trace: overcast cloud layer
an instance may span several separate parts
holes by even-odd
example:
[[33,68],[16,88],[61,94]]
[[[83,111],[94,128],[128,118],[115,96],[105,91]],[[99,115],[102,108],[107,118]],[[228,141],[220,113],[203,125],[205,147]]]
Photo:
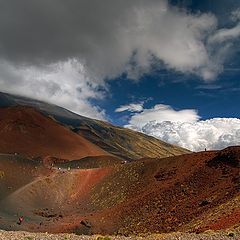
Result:
[[[49,101],[69,108],[81,114],[98,118],[105,118],[102,110],[92,107],[89,99],[103,97],[99,92],[99,86],[106,90],[105,79],[112,79],[124,72],[132,79],[138,80],[141,75],[150,71],[156,62],[163,67],[184,73],[197,75],[205,81],[212,81],[223,70],[224,64],[240,34],[239,23],[239,13],[237,9],[232,15],[233,26],[229,29],[218,29],[218,20],[212,13],[203,13],[193,14],[170,6],[166,0],[133,0],[129,1],[107,0],[100,1],[96,0],[20,0],[0,0],[0,67],[6,69],[0,72],[1,90]],[[73,63],[72,68],[75,73],[66,75],[58,80],[52,76],[62,76],[62,70],[59,65],[65,66]],[[59,97],[49,97],[49,88],[54,89],[55,96],[62,96],[62,101]],[[41,79],[35,78],[36,74],[41,75]],[[82,91],[76,91],[80,84]],[[40,89],[37,95],[35,89]],[[67,99],[66,104],[63,99]],[[73,83],[72,87],[68,86]]]
[[130,119],[129,124],[124,127],[136,130],[155,137],[172,144],[178,145],[193,151],[203,151],[205,148],[209,150],[212,149],[222,149],[229,146],[236,145],[240,145],[240,119],[234,118],[217,118],[201,121],[198,119],[200,118],[195,110],[188,109],[177,111],[166,105],[159,104],[150,109],[143,109],[142,112],[133,114]]

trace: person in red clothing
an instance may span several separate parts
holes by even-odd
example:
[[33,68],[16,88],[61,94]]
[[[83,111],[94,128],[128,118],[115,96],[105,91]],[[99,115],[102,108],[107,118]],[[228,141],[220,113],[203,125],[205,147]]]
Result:
[[23,220],[23,216],[20,216],[18,221],[17,224],[20,225],[22,224]]

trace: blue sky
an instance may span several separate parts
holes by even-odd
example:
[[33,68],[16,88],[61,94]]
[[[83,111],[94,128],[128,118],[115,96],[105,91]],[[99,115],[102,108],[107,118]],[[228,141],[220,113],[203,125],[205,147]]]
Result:
[[130,128],[156,137],[165,141],[198,151],[206,148],[217,149],[232,145],[240,145],[240,113],[239,109],[240,95],[240,1],[236,0],[119,0],[105,0],[101,1],[89,0],[47,0],[35,1],[31,0],[13,1],[3,0],[1,4],[0,13],[0,91],[29,97],[56,104],[84,116],[109,121],[114,124]]
[[124,112],[120,113],[115,113],[115,109],[121,105],[125,105],[131,102],[138,103],[146,99],[145,108],[149,108],[159,103],[170,105],[176,110],[183,109],[196,109],[203,120],[216,117],[240,117],[239,103],[240,101],[240,83],[239,79],[240,71],[240,66],[234,70],[226,70],[214,81],[210,83],[204,83],[201,79],[191,76],[179,75],[173,72],[165,71],[165,73],[161,73],[149,74],[145,76],[137,83],[128,79],[125,77],[121,77],[114,81],[110,82],[110,90],[111,94],[99,103],[98,103],[102,108],[106,109],[110,119],[114,124],[121,125],[126,124],[128,113]]

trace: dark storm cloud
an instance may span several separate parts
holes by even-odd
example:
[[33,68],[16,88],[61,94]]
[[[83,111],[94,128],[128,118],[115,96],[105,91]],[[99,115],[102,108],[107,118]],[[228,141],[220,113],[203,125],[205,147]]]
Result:
[[0,0],[0,53],[1,57],[12,61],[32,63],[39,61],[43,61],[52,62],[74,57],[80,57],[85,54],[92,55],[98,46],[111,42],[111,38],[117,38],[117,36],[111,35],[111,31],[115,28],[119,28],[118,24],[124,24],[124,18],[126,11],[138,2],[140,3],[143,1],[128,1],[127,5],[125,1],[118,1],[106,0],[102,1],[96,0],[40,0]]
[[[173,6],[165,0],[31,0],[0,0],[0,89],[9,93],[14,93],[49,101],[88,116],[100,118],[104,118],[104,112],[92,106],[90,98],[99,99],[105,97],[105,92],[98,89],[107,90],[106,79],[114,79],[123,73],[127,74],[130,79],[139,80],[143,74],[151,72],[152,68],[161,66],[161,67],[186,74],[194,74],[206,81],[214,80],[223,69],[224,63],[234,45],[231,44],[240,37],[240,28],[238,16],[238,10],[234,15],[235,22],[228,28],[218,29],[218,21],[215,15],[210,13],[193,13]],[[77,89],[82,89],[81,93]]]
[[[24,65],[34,65],[54,63],[76,58],[86,67],[88,72],[94,73],[96,78],[115,77],[125,71],[133,78],[137,78],[141,75],[151,70],[151,66],[154,56],[162,61],[166,67],[186,73],[193,73],[202,77],[206,80],[213,79],[221,70],[223,60],[219,62],[211,54],[209,47],[205,45],[205,39],[212,35],[213,40],[217,24],[216,18],[210,14],[193,14],[182,11],[169,5],[167,0],[134,0],[128,1],[106,0],[0,0],[0,58],[13,63]],[[130,57],[134,57],[135,66],[129,66]]]
[[[0,26],[1,56],[13,61],[30,61],[44,59],[44,61],[54,61],[63,59],[74,56],[80,51],[81,52],[88,48],[87,43],[91,44],[90,39],[82,45],[81,42],[85,37],[86,27],[88,28],[88,36],[94,35],[94,25],[91,21],[87,20],[86,15],[92,14],[94,17],[93,10],[86,7],[86,1],[71,1],[40,0],[24,0],[20,1],[16,0],[1,1],[0,6]],[[84,13],[80,10],[84,8]]]

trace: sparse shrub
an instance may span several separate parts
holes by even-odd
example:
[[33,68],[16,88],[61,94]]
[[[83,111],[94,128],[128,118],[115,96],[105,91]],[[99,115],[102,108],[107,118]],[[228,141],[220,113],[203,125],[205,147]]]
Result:
[[23,239],[27,240],[33,240],[33,237],[28,236]]
[[111,240],[111,238],[107,236],[99,236],[95,239],[98,240]]
[[4,171],[0,171],[0,179],[4,177],[5,175]]

